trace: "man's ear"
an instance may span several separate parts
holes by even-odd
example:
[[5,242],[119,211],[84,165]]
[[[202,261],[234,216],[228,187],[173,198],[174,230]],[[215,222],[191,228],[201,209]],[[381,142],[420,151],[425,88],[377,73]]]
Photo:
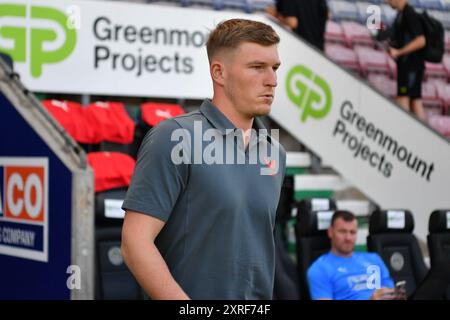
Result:
[[213,81],[214,82],[220,85],[224,85],[225,69],[224,65],[221,61],[217,60],[213,60],[211,63],[210,68],[211,77]]
[[327,230],[327,234],[330,239],[331,239],[332,233],[332,227],[330,224],[330,226]]

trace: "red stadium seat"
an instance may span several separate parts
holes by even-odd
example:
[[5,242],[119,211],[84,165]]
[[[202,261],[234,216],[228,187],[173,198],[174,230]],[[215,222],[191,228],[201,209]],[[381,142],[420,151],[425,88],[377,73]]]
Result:
[[425,110],[429,117],[432,115],[438,114],[442,114],[443,110],[443,103],[438,97],[436,88],[433,82],[427,82],[422,82],[422,100]]
[[450,116],[434,115],[430,117],[428,121],[430,126],[443,135],[447,137],[450,137]]
[[447,79],[450,79],[450,53],[449,55],[448,53],[444,55],[442,63],[445,71],[446,71],[447,75]]
[[446,69],[444,67],[443,63],[433,63],[425,62],[425,79],[434,78],[441,78],[447,80],[448,77]]
[[67,132],[73,139],[80,143],[99,143],[101,140],[101,136],[86,116],[86,108],[84,108],[78,103],[70,101],[52,100],[45,100],[41,102],[44,106]]
[[355,22],[346,21],[341,23],[344,35],[345,40],[347,44],[347,46],[352,47],[357,44],[364,45],[372,47],[374,46],[374,42],[366,26],[360,24]]
[[448,112],[450,104],[450,85],[446,82],[441,79],[432,79],[428,82],[432,83],[435,87],[437,95],[438,98],[442,101],[444,114],[448,114]]
[[142,118],[146,124],[152,127],[156,126],[158,124],[162,121],[185,113],[183,109],[179,105],[175,104],[168,104],[160,103],[149,102],[141,104],[141,108]]
[[87,154],[88,163],[92,167],[94,174],[95,192],[100,192],[117,188],[128,187],[130,183],[135,165],[135,160],[130,156],[126,154],[115,152],[109,152],[101,151],[99,152],[92,152]]
[[448,32],[445,32],[445,49],[448,53],[450,50],[450,32],[446,31]]
[[385,75],[381,74],[369,74],[368,78],[368,82],[375,88],[379,90],[383,95],[389,98],[393,98],[396,97],[397,93],[397,84],[395,80],[389,78]]
[[359,75],[360,71],[359,65],[357,57],[355,53],[352,49],[347,48],[337,44],[325,44],[325,52],[328,57],[338,64],[353,71],[354,72]]
[[328,20],[326,24],[325,39],[326,41],[330,43],[334,43],[345,44],[345,39],[344,34],[342,28],[340,24],[331,20]]
[[335,0],[333,1],[329,1],[328,4],[329,9],[333,20],[343,21],[344,20],[350,20],[359,21],[359,15],[358,10],[356,6],[353,2],[345,1],[341,1]]
[[391,71],[388,62],[388,57],[387,53],[383,51],[379,51],[371,48],[356,46],[355,50],[360,66],[361,72],[362,70],[362,75],[366,77],[370,73],[382,73],[391,76]]
[[95,127],[100,133],[101,141],[105,141],[123,144],[129,144],[133,142],[135,126],[135,124],[126,111],[123,103],[119,102],[96,102],[89,105],[86,109],[86,115],[91,123],[95,125]]

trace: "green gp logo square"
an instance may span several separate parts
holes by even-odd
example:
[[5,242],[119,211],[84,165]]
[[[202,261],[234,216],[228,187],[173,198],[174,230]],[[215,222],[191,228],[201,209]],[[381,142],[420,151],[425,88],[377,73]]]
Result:
[[[42,73],[42,66],[45,64],[51,64],[60,62],[66,59],[73,51],[75,47],[77,39],[76,31],[72,28],[70,28],[68,18],[63,12],[53,8],[38,6],[30,6],[30,16],[31,20],[48,20],[56,23],[61,27],[65,35],[65,42],[57,49],[50,51],[45,51],[43,46],[44,42],[54,42],[57,38],[57,34],[55,30],[30,27],[5,25],[0,25],[0,38],[14,42],[13,48],[5,48],[0,45],[0,51],[10,55],[15,62],[27,62],[27,52],[29,52],[30,69],[32,77],[36,78],[40,77]],[[27,5],[21,4],[0,4],[0,18],[15,18],[22,19],[24,23],[27,19]],[[27,43],[27,32],[30,32],[29,38],[30,43]]]
[[332,103],[332,97],[330,89],[326,81],[308,68],[302,65],[295,65],[289,72],[286,79],[286,88],[289,99],[298,107],[303,110],[300,121],[305,122],[309,116],[310,117],[320,119],[326,116],[330,110]]

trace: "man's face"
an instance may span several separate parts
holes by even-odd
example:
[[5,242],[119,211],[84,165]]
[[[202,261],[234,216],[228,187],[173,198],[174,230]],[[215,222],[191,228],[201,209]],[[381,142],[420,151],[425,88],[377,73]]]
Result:
[[266,115],[270,112],[270,108],[274,98],[275,88],[277,84],[276,72],[280,64],[278,53],[276,45],[268,46],[264,46],[254,43],[244,42],[230,53],[224,64],[224,92],[236,110],[240,113],[250,117]]
[[328,230],[328,235],[331,240],[332,249],[333,249],[340,254],[344,255],[348,255],[352,253],[354,249],[355,244],[357,235],[357,220],[355,219],[349,222],[348,222],[341,218],[337,218],[332,226]]

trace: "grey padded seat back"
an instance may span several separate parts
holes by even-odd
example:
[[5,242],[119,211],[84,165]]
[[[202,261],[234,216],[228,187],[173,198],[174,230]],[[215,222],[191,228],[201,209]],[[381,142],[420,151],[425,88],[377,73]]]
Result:
[[367,242],[368,250],[379,254],[388,268],[391,276],[395,282],[402,280],[406,280],[406,290],[407,296],[411,296],[418,286],[424,279],[428,271],[425,265],[423,256],[418,243],[417,239],[412,232],[414,228],[414,221],[411,212],[404,210],[375,210],[370,217],[369,222],[369,234],[367,238]]

